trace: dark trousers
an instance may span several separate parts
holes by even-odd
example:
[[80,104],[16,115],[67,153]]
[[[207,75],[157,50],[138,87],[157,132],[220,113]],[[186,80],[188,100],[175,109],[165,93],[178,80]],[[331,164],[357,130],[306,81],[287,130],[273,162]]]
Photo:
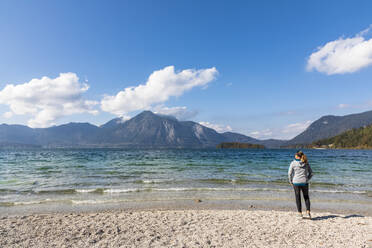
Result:
[[302,212],[301,197],[301,192],[300,194],[301,190],[305,201],[306,209],[306,210],[310,211],[310,206],[309,191],[309,187],[307,183],[305,186],[299,186],[293,185],[295,194],[296,203],[298,212]]

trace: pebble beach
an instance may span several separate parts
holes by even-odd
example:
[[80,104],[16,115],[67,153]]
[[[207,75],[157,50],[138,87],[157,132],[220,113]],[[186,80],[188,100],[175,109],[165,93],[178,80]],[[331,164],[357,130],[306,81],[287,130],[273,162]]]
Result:
[[56,213],[6,216],[0,217],[0,247],[348,247],[370,247],[372,243],[371,231],[372,227],[372,216],[367,216],[350,214],[346,215],[323,212],[314,212],[312,220],[299,218],[295,212],[271,210],[246,210],[117,210],[83,213]]

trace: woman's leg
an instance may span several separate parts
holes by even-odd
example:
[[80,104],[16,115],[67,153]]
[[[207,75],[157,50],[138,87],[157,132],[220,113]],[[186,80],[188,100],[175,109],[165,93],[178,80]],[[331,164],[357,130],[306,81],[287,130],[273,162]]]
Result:
[[294,190],[295,194],[296,203],[298,212],[302,212],[301,200],[300,187],[298,186],[293,185]]
[[309,191],[309,187],[307,184],[306,186],[302,186],[301,189],[303,193],[304,201],[305,199],[306,210],[309,211],[310,211],[310,206]]

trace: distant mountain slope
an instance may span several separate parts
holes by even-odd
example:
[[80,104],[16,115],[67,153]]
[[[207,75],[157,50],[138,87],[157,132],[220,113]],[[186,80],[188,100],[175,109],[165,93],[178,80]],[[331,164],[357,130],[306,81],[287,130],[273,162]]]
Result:
[[64,146],[79,146],[92,144],[97,143],[100,133],[99,135],[100,128],[91,124],[87,123],[70,123],[62,125],[46,128],[42,128],[34,129],[36,134],[36,144],[55,146],[53,145]]
[[285,143],[284,146],[289,146],[299,144],[310,144],[315,141],[335,136],[341,133],[351,129],[366,126],[372,124],[372,111],[371,111],[343,116],[334,116],[330,115],[328,116],[324,116],[319,119],[311,124],[306,130],[291,140]]
[[365,126],[372,124],[372,111],[344,116],[324,116],[310,125],[305,131],[289,141],[271,139],[267,140],[259,140],[242,134],[230,132],[223,133],[219,133],[212,129],[191,121],[179,121],[174,117],[155,114],[150,111],[144,111],[131,119],[124,122],[121,118],[116,118],[99,127],[86,123],[73,123],[47,128],[30,128],[26,126],[18,125],[8,125],[4,124],[0,125],[0,144],[6,146],[10,144],[23,145],[32,145],[52,147],[132,147],[165,148],[193,148],[214,147],[218,144],[224,142],[237,142],[263,145],[267,148],[276,148],[292,146],[297,144],[308,145],[315,141],[335,136],[350,129]]
[[235,142],[244,143],[257,144],[265,146],[267,148],[280,148],[284,143],[285,145],[286,140],[269,139],[265,140],[261,140],[257,139],[237,133],[230,132],[226,132],[221,134],[226,138],[226,141],[224,142]]
[[267,148],[280,148],[288,141],[286,140],[269,139],[265,140],[261,140],[256,144],[260,144],[263,145]]
[[266,148],[262,145],[246,143],[234,142],[224,142],[219,144],[218,144],[216,148],[221,149],[263,149]]
[[116,125],[110,122],[102,126],[104,135],[102,137],[101,143],[106,144],[119,144],[123,146],[136,146],[159,147],[209,147],[214,145],[221,140],[221,135],[214,130],[203,126],[194,122],[181,122],[172,117],[157,115],[149,111],[145,111],[125,122],[116,121]]
[[21,125],[15,125],[1,124],[0,127],[0,143],[10,143],[31,144],[35,144],[37,134],[34,129]]
[[320,140],[315,142],[310,145],[314,147],[337,148],[355,148],[368,149],[372,149],[372,125],[368,126],[350,130],[336,136],[326,139]]
[[225,139],[230,141],[231,142],[247,143],[256,144],[257,144],[262,141],[259,140],[248,136],[246,136],[242,134],[230,132],[226,132],[221,134],[225,137]]
[[227,133],[221,134],[212,129],[191,121],[178,121],[175,117],[154,114],[150,111],[144,111],[131,119],[124,122],[121,118],[116,118],[99,127],[86,123],[73,123],[47,128],[37,128],[33,129],[22,125],[0,125],[0,143],[5,145],[14,144],[40,145],[48,147],[137,147],[160,148],[193,148],[214,147],[218,144],[224,142],[242,142],[258,144],[259,140],[241,134],[233,133]]

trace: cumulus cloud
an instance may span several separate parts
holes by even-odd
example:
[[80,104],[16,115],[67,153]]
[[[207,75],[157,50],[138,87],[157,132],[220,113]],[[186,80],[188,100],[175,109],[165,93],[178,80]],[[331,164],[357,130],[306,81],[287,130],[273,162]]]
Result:
[[8,119],[12,117],[13,115],[14,114],[10,111],[6,112],[3,114],[3,117]]
[[346,104],[342,103],[336,106],[340,109],[344,109],[348,108],[353,109],[358,109],[360,111],[364,110],[362,111],[370,110],[370,109],[372,106],[372,100],[368,100],[370,101],[366,101],[355,104]]
[[266,129],[264,130],[258,131],[254,131],[249,134],[251,136],[258,139],[266,139],[272,136],[273,135],[273,131],[270,129]]
[[348,104],[340,104],[339,103],[338,108],[342,109],[350,107],[350,105]]
[[198,112],[194,110],[188,110],[187,107],[183,106],[171,107],[167,107],[163,105],[158,105],[153,108],[152,107],[153,112],[157,114],[168,115],[176,117],[179,120],[188,120],[194,117],[198,114]]
[[199,122],[199,124],[209,128],[213,129],[218,132],[220,133],[232,131],[232,128],[228,125],[215,124],[208,122]]
[[329,75],[336,74],[353,73],[372,64],[372,38],[368,39],[366,36],[372,28],[372,24],[370,27],[351,38],[345,38],[341,37],[336,40],[328,42],[324,46],[318,47],[317,51],[311,54],[307,62],[307,67],[308,71],[315,70]]
[[88,90],[89,88],[88,84],[79,82],[79,79],[75,73],[61,73],[58,77],[54,78],[44,77],[40,79],[33,79],[27,83],[15,85],[11,84],[6,85],[0,92],[0,104],[9,105],[10,111],[4,114],[5,117],[10,117],[13,115],[27,115],[32,117],[28,122],[28,125],[32,127],[46,127],[55,124],[56,119],[69,115],[83,113],[97,114],[99,112],[93,108],[98,103],[94,101],[90,101],[82,99],[82,94]]
[[285,127],[282,131],[282,133],[289,135],[296,135],[302,132],[308,128],[312,122],[313,121],[308,120],[308,121],[296,123],[290,124]]
[[128,87],[114,95],[105,95],[101,102],[101,110],[112,113],[118,116],[125,115],[130,112],[147,109],[151,109],[156,104],[161,104],[167,101],[171,97],[176,96],[180,96],[185,92],[195,87],[200,87],[204,88],[217,77],[218,71],[214,67],[212,68],[196,70],[192,69],[183,70],[179,72],[175,72],[174,66],[168,66],[151,74],[145,84],[141,84],[135,87]]
[[301,122],[289,124],[283,127],[277,127],[260,130],[253,131],[248,134],[250,136],[259,139],[267,139],[271,138],[278,139],[290,139],[294,137],[307,129],[308,127],[312,122],[313,121],[303,121],[305,122]]

